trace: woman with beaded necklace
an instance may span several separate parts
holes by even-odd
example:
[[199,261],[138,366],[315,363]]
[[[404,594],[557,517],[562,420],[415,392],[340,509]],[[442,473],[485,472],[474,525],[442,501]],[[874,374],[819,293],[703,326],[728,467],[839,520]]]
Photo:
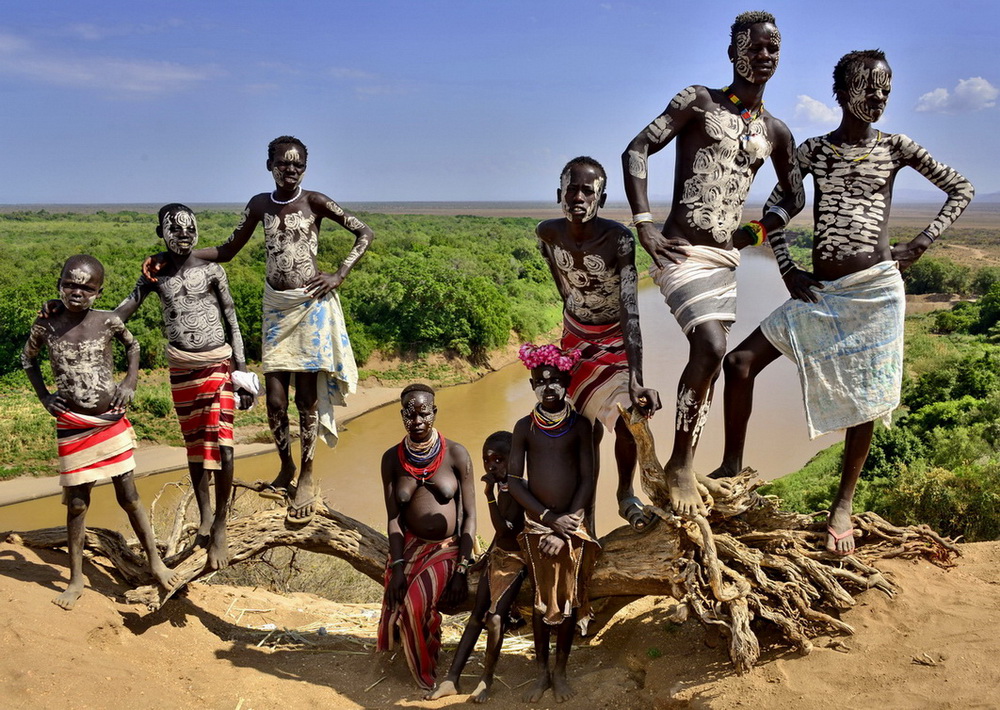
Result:
[[410,384],[401,393],[401,415],[407,434],[401,442],[383,453],[381,468],[388,522],[389,557],[385,575],[385,591],[378,635],[378,650],[392,650],[397,641],[401,642],[411,673],[422,688],[431,689],[435,683],[441,620],[437,605],[453,606],[464,601],[468,593],[467,575],[476,527],[474,489],[471,458],[463,446],[440,435],[434,426],[437,411],[432,387],[421,384]]

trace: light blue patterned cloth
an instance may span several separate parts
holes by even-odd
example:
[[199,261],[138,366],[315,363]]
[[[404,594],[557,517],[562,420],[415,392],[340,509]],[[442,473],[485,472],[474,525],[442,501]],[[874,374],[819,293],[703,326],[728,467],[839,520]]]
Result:
[[824,283],[824,289],[814,289],[820,301],[813,303],[791,299],[778,308],[761,323],[762,333],[778,350],[797,363],[810,438],[879,419],[890,425],[892,412],[899,404],[902,374],[905,304],[903,283],[895,261],[886,261],[861,271]]
[[312,297],[302,288],[278,291],[266,284],[263,299],[263,372],[318,372],[318,402],[320,434],[328,446],[335,447],[338,436],[333,407],[346,405],[346,396],[356,391],[358,375],[352,348],[347,333],[338,293],[334,290],[319,298]]

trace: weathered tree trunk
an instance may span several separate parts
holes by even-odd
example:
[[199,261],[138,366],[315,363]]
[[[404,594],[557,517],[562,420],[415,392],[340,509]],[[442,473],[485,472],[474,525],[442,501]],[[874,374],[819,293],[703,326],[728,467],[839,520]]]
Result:
[[[639,444],[642,484],[662,521],[643,534],[622,526],[600,539],[603,548],[588,589],[592,598],[654,594],[672,596],[679,601],[676,614],[678,622],[693,614],[705,625],[717,627],[728,640],[731,658],[739,674],[748,671],[759,657],[759,641],[750,624],[760,618],[776,625],[787,642],[807,654],[811,648],[810,638],[832,631],[853,634],[852,628],[832,615],[855,604],[851,593],[875,587],[892,596],[897,588],[870,564],[878,558],[922,556],[946,566],[959,549],[924,526],[898,528],[869,512],[854,517],[860,536],[857,554],[842,558],[822,550],[825,526],[810,516],[780,511],[780,500],[754,492],[762,483],[749,468],[729,482],[729,490],[713,499],[704,490],[711,513],[686,520],[671,514],[663,470],[656,458],[645,422],[639,417],[627,419]],[[309,524],[295,527],[285,520],[285,510],[272,510],[230,520],[228,532],[232,565],[278,546],[290,546],[339,557],[381,585],[388,548],[387,539],[380,532],[323,505]],[[118,532],[90,528],[85,542],[88,550],[109,560],[129,584],[135,586],[151,584],[143,560]],[[205,574],[206,551],[188,548],[165,560],[180,574],[179,587]],[[64,527],[29,532],[0,534],[0,538],[34,547],[62,547],[67,543]],[[133,600],[159,606],[170,596],[146,585],[128,596]]]

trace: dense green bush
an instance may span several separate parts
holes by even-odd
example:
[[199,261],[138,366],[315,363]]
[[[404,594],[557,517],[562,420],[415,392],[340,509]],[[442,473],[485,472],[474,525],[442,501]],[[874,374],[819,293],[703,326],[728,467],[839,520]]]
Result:
[[959,293],[964,294],[969,292],[973,279],[971,269],[946,259],[930,257],[923,257],[903,273],[907,292],[914,294],[943,293]]

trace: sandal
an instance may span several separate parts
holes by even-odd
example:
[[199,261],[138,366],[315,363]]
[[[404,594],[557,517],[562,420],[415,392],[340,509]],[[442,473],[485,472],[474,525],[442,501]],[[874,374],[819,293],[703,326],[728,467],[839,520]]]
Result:
[[270,483],[265,483],[261,482],[256,489],[259,496],[266,499],[274,500],[283,502],[287,500],[289,494],[287,489],[279,487],[277,487]]
[[[314,495],[301,505],[295,506],[290,501],[286,513],[286,522],[293,525],[305,525],[311,522],[315,516],[317,504],[321,501],[320,495]],[[312,506],[311,512],[305,516],[301,517],[291,517],[290,513],[310,506]]]
[[626,521],[632,528],[638,532],[646,531],[655,518],[647,513],[644,505],[638,497],[634,496],[623,498],[619,503],[618,512],[620,517]]

